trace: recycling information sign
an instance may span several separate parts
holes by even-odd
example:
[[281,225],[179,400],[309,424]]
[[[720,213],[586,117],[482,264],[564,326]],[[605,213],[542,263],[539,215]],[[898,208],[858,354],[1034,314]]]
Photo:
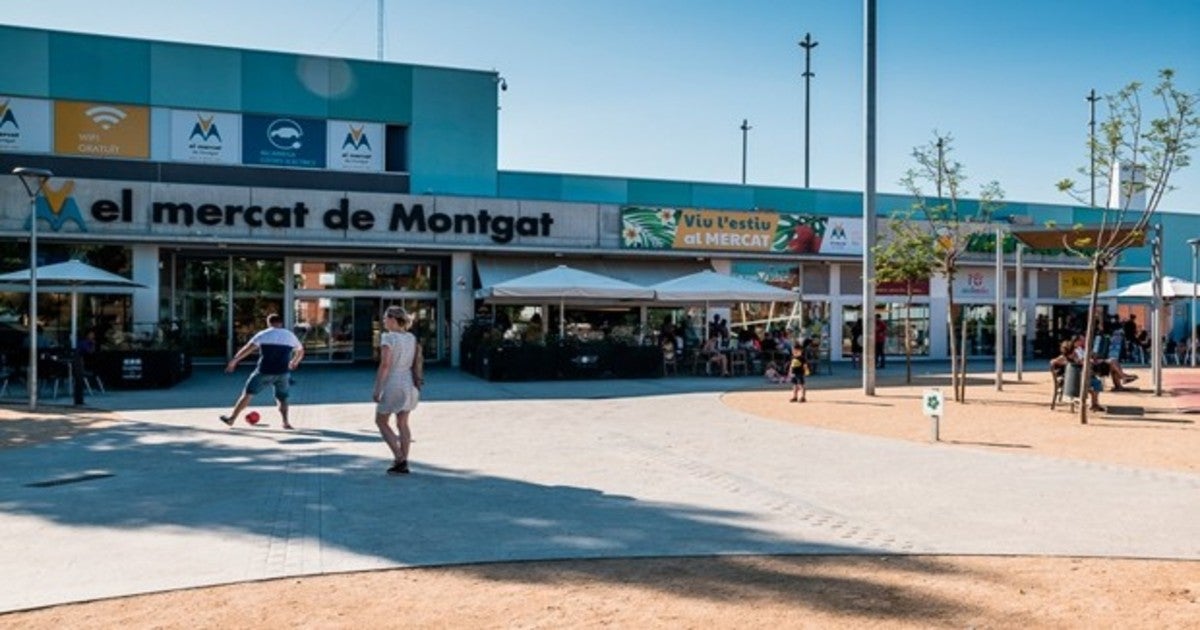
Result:
[[922,409],[925,416],[943,416],[944,400],[942,392],[938,389],[929,389],[924,391],[922,398]]

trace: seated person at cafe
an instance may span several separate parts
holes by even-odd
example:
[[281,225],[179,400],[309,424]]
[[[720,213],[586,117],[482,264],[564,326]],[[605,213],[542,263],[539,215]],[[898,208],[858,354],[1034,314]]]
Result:
[[[1082,337],[1077,337],[1075,341],[1065,340],[1060,344],[1060,354],[1050,361],[1051,371],[1056,374],[1064,374],[1068,364],[1081,365],[1082,361],[1078,352],[1082,346]],[[1089,387],[1092,411],[1103,411],[1104,409],[1099,403],[1099,393],[1102,388],[1100,378],[1093,373],[1090,378]]]
[[664,320],[659,333],[658,341],[659,345],[665,349],[668,345],[672,347],[677,359],[682,357],[684,345],[683,338],[676,329],[675,325],[670,320]]
[[710,366],[717,366],[720,370],[720,375],[727,377],[731,375],[728,368],[728,358],[720,349],[720,337],[713,336],[707,339],[701,350],[701,357],[705,359]]

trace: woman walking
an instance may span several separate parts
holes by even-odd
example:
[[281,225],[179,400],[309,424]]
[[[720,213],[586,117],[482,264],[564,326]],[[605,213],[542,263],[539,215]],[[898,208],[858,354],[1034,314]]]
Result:
[[[421,347],[408,329],[411,323],[407,313],[401,306],[390,306],[385,310],[384,325],[386,332],[380,336],[380,362],[375,380],[373,400],[377,403],[376,412],[376,423],[381,435],[393,454],[394,463],[387,471],[388,475],[409,474],[408,456],[412,436],[408,424],[410,412],[418,405],[420,389],[423,385],[423,360]],[[389,421],[394,414],[396,421],[396,430],[391,429]]]

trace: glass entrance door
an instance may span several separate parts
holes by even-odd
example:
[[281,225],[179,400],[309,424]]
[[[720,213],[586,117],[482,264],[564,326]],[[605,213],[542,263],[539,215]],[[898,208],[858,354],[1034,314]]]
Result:
[[353,300],[349,298],[338,298],[307,297],[294,300],[294,332],[304,345],[306,360],[319,361],[350,362],[353,358],[354,336],[354,323]]

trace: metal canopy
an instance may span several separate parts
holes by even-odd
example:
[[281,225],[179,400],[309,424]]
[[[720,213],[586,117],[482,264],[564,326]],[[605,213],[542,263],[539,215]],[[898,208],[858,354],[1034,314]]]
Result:
[[1116,227],[1110,226],[1086,225],[1088,226],[1050,228],[1041,227],[1033,228],[1011,228],[1011,234],[1032,250],[1064,250],[1064,244],[1082,249],[1087,249],[1093,246],[1102,234],[1107,238],[1113,238],[1115,233],[1120,238],[1130,237],[1130,247],[1140,247],[1146,244],[1146,230],[1136,231],[1133,226]]

